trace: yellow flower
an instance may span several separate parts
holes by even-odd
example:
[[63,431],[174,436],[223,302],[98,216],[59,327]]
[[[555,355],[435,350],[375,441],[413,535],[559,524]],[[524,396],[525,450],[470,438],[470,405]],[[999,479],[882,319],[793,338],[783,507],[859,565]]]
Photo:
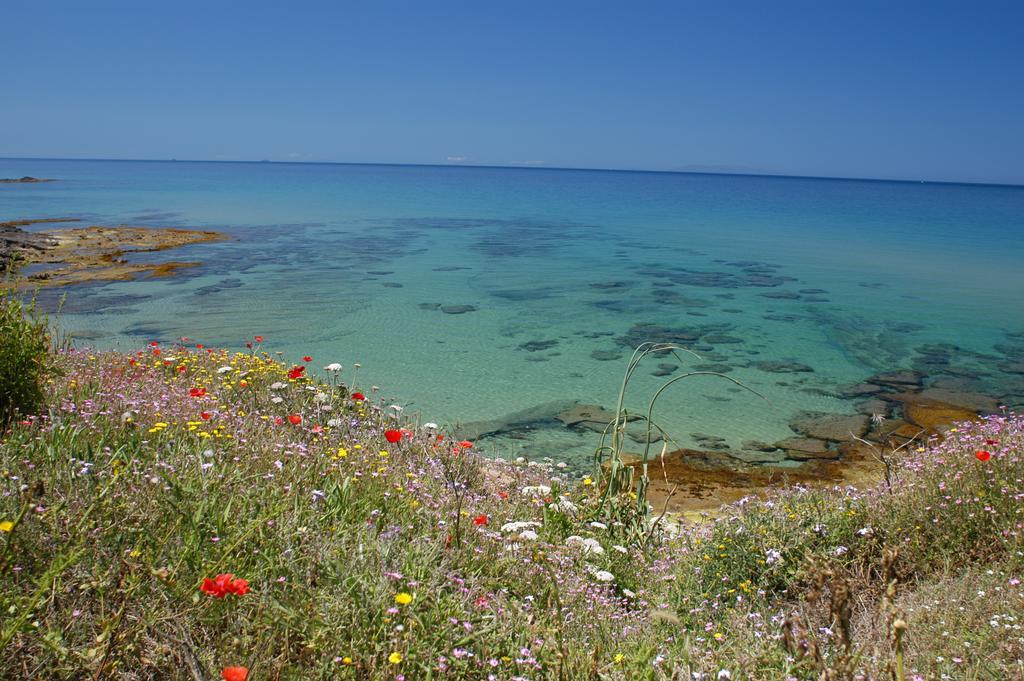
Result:
[[614,657],[614,662],[616,663],[620,663],[624,660],[624,655],[620,653],[617,653]]
[[588,486],[594,483],[590,477],[585,477],[583,480],[583,484]]
[[13,530],[14,524],[12,521],[2,521],[0,524],[0,532],[10,532]]
[[342,660],[342,664],[347,665],[351,665],[352,663],[352,658],[348,656],[344,656]]
[[725,636],[720,632],[716,632],[714,635],[714,639],[717,640],[721,640]]
[[401,663],[403,658],[401,654],[397,652],[392,652],[388,657],[388,661],[392,664],[397,664]]
[[394,598],[395,602],[402,605],[407,605],[412,602],[413,598],[411,594],[405,592],[401,592],[396,594]]

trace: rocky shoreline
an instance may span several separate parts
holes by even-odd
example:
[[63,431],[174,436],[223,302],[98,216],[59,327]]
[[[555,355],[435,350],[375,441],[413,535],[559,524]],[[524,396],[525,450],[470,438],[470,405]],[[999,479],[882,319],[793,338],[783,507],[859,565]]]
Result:
[[54,287],[91,282],[129,280],[142,276],[159,277],[172,275],[180,269],[197,266],[198,262],[176,261],[160,263],[136,263],[129,260],[130,254],[156,252],[193,244],[220,241],[228,238],[220,232],[184,229],[125,226],[110,227],[98,225],[64,228],[46,232],[27,232],[21,228],[34,224],[80,222],[77,218],[19,220],[0,223],[0,269],[7,271],[18,269],[25,284],[40,287]]
[[[837,388],[834,396],[850,401],[855,413],[799,412],[788,421],[792,435],[776,442],[745,441],[735,448],[714,434],[690,433],[698,448],[674,448],[660,455],[664,442],[660,434],[653,433],[654,454],[648,463],[649,499],[656,509],[687,515],[713,511],[721,505],[787,485],[870,485],[882,481],[885,468],[882,457],[897,449],[923,446],[930,438],[941,437],[955,424],[1000,411],[1000,404],[992,397],[960,387],[943,378],[933,379],[918,371],[906,369],[877,373],[856,384]],[[604,431],[615,414],[601,405],[578,403],[548,403],[495,420],[464,424],[458,433],[475,440],[522,434],[542,428],[564,428],[572,431],[598,434]],[[638,416],[628,420],[624,435],[636,453],[646,440],[646,429]],[[638,470],[643,465],[639,453],[626,454],[626,462]]]

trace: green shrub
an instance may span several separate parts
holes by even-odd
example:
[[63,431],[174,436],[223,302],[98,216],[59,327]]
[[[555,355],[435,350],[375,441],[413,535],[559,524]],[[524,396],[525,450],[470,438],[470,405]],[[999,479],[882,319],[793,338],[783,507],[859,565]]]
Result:
[[52,337],[49,321],[36,307],[34,299],[24,303],[13,289],[2,289],[0,293],[0,427],[5,428],[19,415],[33,414],[43,407],[46,381],[57,372],[51,353]]

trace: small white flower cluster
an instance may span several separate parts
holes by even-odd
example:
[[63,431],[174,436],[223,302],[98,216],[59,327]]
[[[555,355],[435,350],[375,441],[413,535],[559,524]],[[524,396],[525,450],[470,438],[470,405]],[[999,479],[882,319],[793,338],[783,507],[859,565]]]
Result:
[[604,553],[604,549],[598,540],[591,538],[585,538],[577,535],[573,535],[566,538],[566,546],[579,546],[584,554],[588,554],[592,553],[596,555],[600,555]]

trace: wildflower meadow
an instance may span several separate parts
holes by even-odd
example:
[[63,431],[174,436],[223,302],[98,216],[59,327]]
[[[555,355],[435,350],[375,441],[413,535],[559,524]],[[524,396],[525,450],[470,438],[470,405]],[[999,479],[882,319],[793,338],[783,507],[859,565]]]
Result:
[[395,679],[1019,679],[1024,671],[1024,461],[1024,417],[1005,411],[899,452],[890,486],[791,490],[743,500],[694,523],[646,511],[634,488],[609,497],[601,469],[579,480],[551,461],[500,460],[383,400],[346,357],[277,359],[257,335],[239,352],[188,341],[150,344],[131,353],[54,348],[43,403],[15,416],[0,445],[0,677],[15,679]]

